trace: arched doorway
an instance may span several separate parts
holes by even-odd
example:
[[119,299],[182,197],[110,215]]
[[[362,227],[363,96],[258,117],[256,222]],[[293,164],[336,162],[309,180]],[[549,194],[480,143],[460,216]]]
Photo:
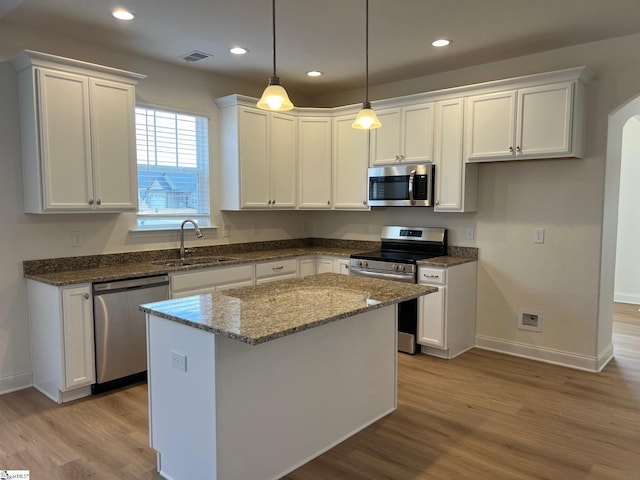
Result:
[[623,155],[625,125],[635,121],[635,117],[640,116],[640,95],[628,102],[609,115],[604,194],[601,261],[598,334],[598,348],[602,349],[610,344],[613,325],[613,311],[618,225],[619,202],[622,159]]

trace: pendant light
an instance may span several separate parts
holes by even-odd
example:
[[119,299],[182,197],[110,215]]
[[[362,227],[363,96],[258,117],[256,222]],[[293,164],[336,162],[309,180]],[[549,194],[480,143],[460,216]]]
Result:
[[374,112],[368,99],[368,56],[369,34],[369,0],[366,0],[366,22],[365,51],[365,100],[362,108],[358,114],[352,125],[353,128],[360,129],[373,129],[381,127],[381,123]]
[[285,89],[280,84],[280,79],[276,73],[276,45],[275,4],[275,0],[272,0],[272,16],[273,38],[273,76],[269,77],[269,82],[260,99],[257,103],[257,107],[264,110],[279,111],[293,110],[294,106],[290,100]]

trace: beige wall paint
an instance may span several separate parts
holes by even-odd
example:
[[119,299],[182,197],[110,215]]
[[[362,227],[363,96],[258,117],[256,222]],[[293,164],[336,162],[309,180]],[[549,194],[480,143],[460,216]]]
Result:
[[640,192],[638,185],[640,178],[640,117],[634,117],[625,124],[623,134],[620,182],[620,186],[615,283],[615,300],[632,303],[640,303],[640,255],[638,255],[638,247],[640,243],[640,213],[638,207],[640,203]]
[[[479,210],[474,214],[437,214],[425,209],[383,209],[370,212],[303,212],[215,213],[214,221],[231,225],[231,238],[221,238],[211,230],[202,244],[265,240],[308,236],[302,225],[310,220],[314,236],[377,240],[381,224],[401,223],[449,227],[451,245],[476,245],[480,250],[478,281],[478,334],[508,344],[519,344],[591,359],[606,348],[611,339],[610,324],[598,322],[599,296],[606,300],[608,292],[599,289],[600,259],[607,117],[616,107],[640,92],[640,35],[612,40],[547,52],[516,59],[371,88],[372,98],[383,98],[582,65],[590,66],[597,75],[589,94],[586,157],[581,160],[558,160],[480,165]],[[176,247],[177,235],[131,237],[128,232],[134,222],[133,215],[25,215],[23,211],[16,74],[10,65],[0,63],[0,156],[4,173],[0,179],[0,246],[0,392],[23,381],[30,373],[26,288],[20,262],[30,259]],[[216,144],[217,113],[212,99],[231,93],[258,96],[263,84],[251,85],[193,70],[34,32],[3,29],[0,33],[0,59],[6,59],[25,48],[43,51],[148,74],[137,90],[139,101],[204,113],[211,118],[212,145]],[[544,331],[538,334],[516,330],[516,316],[518,308],[533,308],[544,313]],[[360,102],[360,90],[308,100],[307,104],[328,106]],[[71,231],[85,232],[85,247],[71,248]],[[533,245],[533,228],[546,228],[546,244]],[[476,227],[476,240],[464,240],[464,226]],[[217,152],[212,148],[213,173],[217,172]]]

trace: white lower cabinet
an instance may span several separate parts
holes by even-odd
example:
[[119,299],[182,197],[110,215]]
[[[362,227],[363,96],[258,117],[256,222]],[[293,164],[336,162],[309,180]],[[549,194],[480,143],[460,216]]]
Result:
[[418,275],[419,283],[430,285],[438,288],[438,292],[419,297],[418,308],[418,342],[421,346],[421,352],[444,358],[451,359],[473,347],[475,343],[476,291],[476,279],[477,261],[467,263],[446,268],[439,268],[420,266]]
[[170,298],[176,298],[212,292],[226,289],[254,285],[254,265],[240,265],[242,266],[219,267],[183,273],[170,274]]
[[294,258],[293,259],[289,259],[260,263],[256,264],[256,284],[260,284],[274,281],[294,278],[298,278],[298,260]]
[[349,274],[349,258],[324,256],[317,256],[315,257],[306,257],[298,260],[299,276],[302,277],[315,274],[328,273],[332,273]]
[[95,382],[95,369],[92,296],[90,284],[75,285],[71,287],[58,287],[45,284],[28,279],[29,311],[31,339],[33,383],[34,387],[56,402],[61,403],[90,395],[90,385]]

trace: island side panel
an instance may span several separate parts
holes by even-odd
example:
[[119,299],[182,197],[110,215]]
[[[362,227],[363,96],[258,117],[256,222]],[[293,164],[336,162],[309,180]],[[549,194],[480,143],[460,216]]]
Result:
[[[191,479],[216,479],[215,393],[214,370],[215,346],[214,335],[176,322],[147,314],[148,379],[150,432],[150,444],[158,453],[158,470],[162,477],[172,480]],[[173,352],[186,358],[186,368],[176,368],[171,360]]]
[[278,479],[397,408],[396,306],[392,305],[255,346],[248,345],[222,337],[216,337],[216,391],[218,454],[218,478],[228,480]]

